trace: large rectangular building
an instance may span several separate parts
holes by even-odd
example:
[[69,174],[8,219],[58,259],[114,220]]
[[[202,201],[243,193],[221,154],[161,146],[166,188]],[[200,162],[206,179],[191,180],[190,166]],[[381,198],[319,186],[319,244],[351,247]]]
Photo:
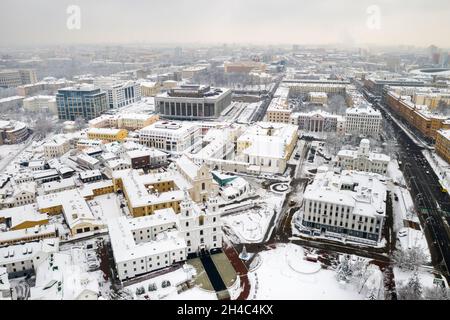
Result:
[[341,150],[338,154],[335,162],[336,166],[344,170],[355,170],[376,173],[383,175],[386,175],[389,162],[390,162],[390,157],[386,155],[378,153],[370,152],[370,141],[367,139],[362,139],[360,143],[360,147],[356,150]]
[[446,130],[450,129],[450,117],[433,112],[426,106],[420,106],[411,101],[411,96],[402,96],[393,91],[390,91],[388,87],[384,97],[388,107],[412,126],[416,129],[425,137],[433,141],[437,139],[437,134],[438,130]]
[[295,125],[277,123],[259,122],[248,128],[246,132],[237,139],[237,156],[236,160],[242,161],[249,164],[249,171],[256,173],[260,173],[281,174],[285,172],[287,166],[287,162],[290,158],[298,140],[298,129]]
[[218,207],[216,198],[209,201],[204,212],[186,196],[181,203],[181,212],[177,215],[172,208],[157,210],[154,215],[128,219],[124,217],[110,220],[108,227],[114,258],[119,279],[123,281],[145,273],[164,268],[186,260],[189,254],[222,247],[222,225],[220,217],[221,212]]
[[438,130],[440,131],[437,131],[436,146],[435,144],[436,153],[450,164],[450,130]]
[[56,98],[53,96],[37,95],[39,96],[28,97],[30,98],[25,98],[23,101],[23,106],[25,110],[32,112],[44,112],[46,113],[57,114]]
[[94,80],[94,84],[107,93],[108,108],[112,109],[124,107],[141,100],[141,88],[140,84],[135,81],[122,81],[114,78],[106,77],[102,77]]
[[75,87],[71,87],[58,90],[56,97],[57,106],[59,119],[64,120],[69,120],[73,121],[78,118],[82,118],[86,120],[90,120],[99,116],[108,109],[106,93],[99,88],[94,86],[79,86]]
[[380,111],[374,109],[368,105],[367,106],[361,107],[350,108],[346,110],[346,133],[351,134],[368,135],[377,136],[381,130],[382,122],[382,116]]
[[44,260],[53,253],[59,252],[59,242],[58,238],[51,238],[49,239],[44,239],[38,242],[30,242],[22,244],[18,244],[0,248],[0,266],[6,268],[9,278],[13,278],[25,276],[34,272],[36,267]]
[[291,124],[297,125],[300,130],[307,132],[316,132],[320,133],[325,132],[335,132],[341,134],[345,133],[345,118],[342,116],[329,113],[321,110],[316,110],[318,111],[314,111],[303,113],[294,113],[290,116],[290,120]]
[[180,211],[180,201],[182,201],[184,196],[184,190],[191,190],[192,186],[177,172],[169,171],[163,173],[147,174],[140,175],[137,170],[130,170],[113,172],[114,192],[122,191],[126,199],[130,213],[135,217],[144,216],[154,214],[155,211],[160,209],[171,208],[177,213]]
[[116,141],[124,141],[128,134],[128,131],[124,129],[101,128],[90,128],[87,132],[88,139],[94,140],[98,140],[111,142]]
[[3,70],[0,70],[0,87],[6,88],[10,88],[17,87],[23,85],[30,84],[38,82],[37,81],[36,71],[32,69],[7,69]]
[[160,94],[155,97],[155,107],[160,116],[165,118],[174,119],[194,120],[218,118],[223,110],[227,108],[231,104],[232,92],[230,89],[220,88],[214,88],[209,86],[193,85],[183,85],[179,87],[171,89],[167,92]]
[[334,171],[318,172],[313,182],[305,189],[303,211],[298,218],[295,225],[302,233],[326,236],[327,237],[353,241],[374,245],[378,244],[382,239],[382,233],[386,212],[386,206],[385,201],[387,196],[386,185],[378,174],[353,171],[344,171],[338,175]]
[[180,122],[175,122],[159,121],[148,126],[139,131],[139,142],[149,147],[153,147],[164,151],[180,153],[192,148],[196,144],[200,141],[201,135],[201,129],[199,125],[195,123],[187,122],[182,123]]

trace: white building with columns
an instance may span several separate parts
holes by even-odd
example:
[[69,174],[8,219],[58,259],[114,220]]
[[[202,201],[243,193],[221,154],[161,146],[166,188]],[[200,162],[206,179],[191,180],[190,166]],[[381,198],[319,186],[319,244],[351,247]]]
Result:
[[335,132],[339,134],[345,133],[345,119],[343,116],[332,114],[321,110],[304,113],[293,113],[291,116],[291,124],[298,125],[299,129],[308,132]]
[[356,150],[341,150],[338,154],[335,160],[336,166],[344,170],[353,170],[377,173],[382,175],[386,175],[389,162],[391,160],[389,156],[383,154],[371,152],[370,149],[370,141],[367,139],[362,139],[359,148]]

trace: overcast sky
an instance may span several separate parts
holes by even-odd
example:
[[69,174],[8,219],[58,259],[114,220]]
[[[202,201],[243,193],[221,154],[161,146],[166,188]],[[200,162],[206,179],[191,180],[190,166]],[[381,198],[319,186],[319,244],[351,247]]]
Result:
[[[338,43],[353,44],[407,45],[428,46],[432,44],[443,47],[450,47],[450,0],[444,0],[300,0],[99,0],[0,0],[0,46],[94,43],[207,43],[304,44],[334,44]],[[65,26],[69,15],[66,12],[68,6],[74,4],[81,8],[81,30],[70,30]],[[380,10],[380,19],[371,17],[366,10],[373,5],[377,5]],[[380,21],[380,29],[367,27],[367,20],[374,21]]]

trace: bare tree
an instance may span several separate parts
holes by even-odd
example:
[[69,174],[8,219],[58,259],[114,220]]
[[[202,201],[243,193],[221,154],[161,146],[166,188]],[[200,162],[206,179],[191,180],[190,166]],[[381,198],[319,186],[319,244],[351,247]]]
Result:
[[342,115],[345,114],[347,107],[346,101],[342,95],[332,95],[328,100],[328,110],[330,113]]
[[34,129],[35,133],[41,138],[45,138],[49,132],[51,132],[53,128],[53,123],[52,119],[48,114],[44,113],[40,113],[39,115],[38,113],[36,120],[35,119]]
[[446,285],[435,285],[434,287],[430,288],[425,288],[424,292],[424,296],[426,300],[450,300],[450,294],[449,289],[444,286]]
[[422,248],[417,246],[415,246],[405,250],[396,250],[393,257],[395,262],[400,268],[410,270],[417,270],[418,267],[422,265],[426,262],[426,256]]
[[81,117],[77,117],[75,120],[75,127],[77,130],[81,130],[85,128],[86,128],[87,125],[85,119]]
[[417,272],[414,272],[411,276],[406,284],[400,284],[397,289],[398,297],[399,300],[421,300],[423,297],[423,287],[420,281],[420,279]]
[[349,282],[352,278],[352,274],[353,272],[350,263],[350,259],[348,255],[345,255],[341,257],[340,262],[337,268],[337,272],[336,276],[338,281]]

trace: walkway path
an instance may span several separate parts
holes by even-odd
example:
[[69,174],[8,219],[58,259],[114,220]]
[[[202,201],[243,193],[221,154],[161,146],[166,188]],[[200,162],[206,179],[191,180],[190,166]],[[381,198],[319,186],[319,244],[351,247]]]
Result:
[[248,269],[243,261],[240,259],[238,254],[233,246],[225,245],[224,249],[224,253],[225,253],[240,279],[240,284],[242,290],[237,300],[245,300],[249,297],[250,289],[250,282],[248,276]]

